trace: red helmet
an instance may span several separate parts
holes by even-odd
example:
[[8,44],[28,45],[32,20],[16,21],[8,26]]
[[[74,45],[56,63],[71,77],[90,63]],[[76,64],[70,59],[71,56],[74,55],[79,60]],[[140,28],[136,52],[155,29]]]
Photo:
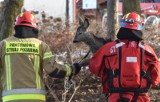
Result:
[[31,12],[27,11],[24,12],[17,16],[15,23],[15,26],[18,26],[19,25],[32,27],[37,29],[36,19]]
[[126,28],[137,30],[142,30],[143,26],[141,25],[143,25],[142,21],[143,21],[140,15],[134,12],[130,12],[132,13],[129,13],[123,16],[125,17],[122,18],[122,22],[120,24],[121,27]]

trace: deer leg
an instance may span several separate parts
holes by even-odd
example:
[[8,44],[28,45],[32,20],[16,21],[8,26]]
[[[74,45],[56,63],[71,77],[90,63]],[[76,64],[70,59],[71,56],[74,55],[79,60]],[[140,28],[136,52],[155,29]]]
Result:
[[87,66],[88,66],[91,58],[87,58],[83,60],[78,64],[82,67]]

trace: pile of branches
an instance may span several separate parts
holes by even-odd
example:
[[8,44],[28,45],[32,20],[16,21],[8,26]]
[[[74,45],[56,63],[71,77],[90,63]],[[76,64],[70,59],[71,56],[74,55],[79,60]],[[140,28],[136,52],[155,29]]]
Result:
[[159,30],[160,26],[160,18],[159,18],[155,16],[151,16],[147,17],[144,27],[143,31],[144,39],[145,43],[146,43],[153,47],[158,57],[159,59],[160,57],[160,49],[159,51],[160,47],[160,28]]

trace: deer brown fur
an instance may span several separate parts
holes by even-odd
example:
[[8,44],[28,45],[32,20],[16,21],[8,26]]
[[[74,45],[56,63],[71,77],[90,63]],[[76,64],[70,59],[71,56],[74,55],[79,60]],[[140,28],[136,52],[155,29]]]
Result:
[[[88,32],[87,31],[88,26],[89,28],[89,23],[88,19],[82,20],[83,19],[79,19],[79,28],[78,26],[77,31],[76,33],[73,41],[74,43],[83,42],[87,45],[88,45],[89,48],[93,55],[100,47],[101,47],[106,43],[112,41],[109,39],[110,40],[106,40],[103,38],[98,37]],[[87,59],[86,59],[80,63],[81,66],[85,66],[89,64],[90,58],[89,58]]]

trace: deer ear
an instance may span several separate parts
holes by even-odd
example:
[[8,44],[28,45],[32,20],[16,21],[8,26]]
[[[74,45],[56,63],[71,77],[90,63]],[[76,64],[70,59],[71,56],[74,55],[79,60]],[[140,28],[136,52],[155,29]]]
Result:
[[84,23],[84,27],[87,28],[89,27],[89,20],[87,19],[85,19]]
[[84,22],[84,21],[80,16],[79,19],[79,25],[81,25],[82,26]]

